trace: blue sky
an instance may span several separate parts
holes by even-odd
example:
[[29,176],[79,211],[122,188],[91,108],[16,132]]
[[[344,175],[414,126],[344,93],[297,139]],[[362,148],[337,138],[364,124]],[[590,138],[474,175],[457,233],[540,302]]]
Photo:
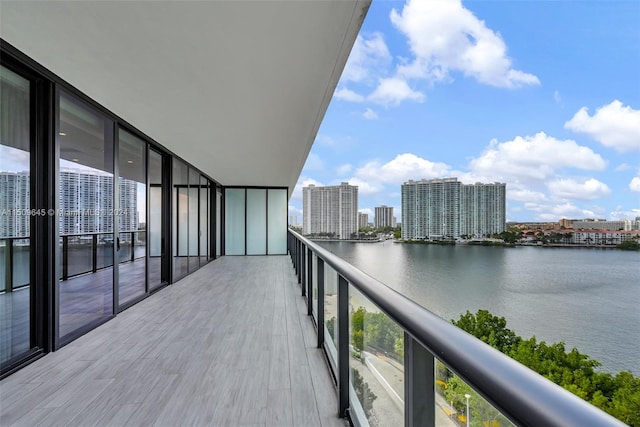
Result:
[[383,204],[394,207],[394,215],[401,221],[400,185],[408,180],[456,177],[463,182],[507,182],[507,221],[556,221],[562,218],[594,217],[612,219],[640,217],[640,1],[477,1],[439,0],[373,1],[289,204],[290,216],[302,222],[302,187],[309,185],[334,185],[344,181],[359,186],[359,210],[373,215],[373,208]]

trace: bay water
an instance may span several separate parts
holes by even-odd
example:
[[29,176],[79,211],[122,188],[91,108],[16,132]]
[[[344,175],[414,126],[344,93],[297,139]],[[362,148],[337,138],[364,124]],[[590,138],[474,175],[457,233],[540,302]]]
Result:
[[324,247],[385,284],[405,295],[446,320],[456,319],[468,310],[475,314],[478,309],[488,309],[492,314],[506,317],[508,327],[524,338],[534,337],[549,344],[562,341],[568,350],[574,347],[601,363],[600,371],[614,373],[624,370],[630,371],[636,376],[640,375],[640,252],[609,249],[533,247],[493,247],[458,245],[448,246],[396,243],[391,240],[379,243],[318,242]]

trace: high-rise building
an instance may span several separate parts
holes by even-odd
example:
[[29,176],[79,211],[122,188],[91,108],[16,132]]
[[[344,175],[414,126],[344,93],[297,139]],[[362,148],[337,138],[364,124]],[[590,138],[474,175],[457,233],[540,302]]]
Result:
[[368,227],[369,222],[368,221],[368,214],[360,212],[358,212],[358,230],[362,229],[360,228]]
[[437,240],[458,238],[462,235],[485,237],[505,230],[505,193],[506,185],[502,183],[464,185],[454,178],[415,181],[411,180],[402,185],[402,238],[406,240],[428,239]]
[[311,185],[303,188],[303,234],[309,235],[325,233],[340,239],[349,239],[353,233],[358,233],[358,187],[349,185],[346,181],[337,186],[318,187]]
[[402,185],[402,238],[406,240],[429,239],[437,240],[446,239],[453,239],[459,237],[459,223],[460,193],[461,183],[455,178],[438,179],[415,181],[411,180]]
[[486,237],[503,232],[506,228],[506,183],[478,183],[461,186],[460,219],[460,235],[479,238]]
[[0,208],[0,237],[16,237],[29,236],[30,224],[30,216],[27,211],[30,209],[30,183],[29,172],[2,172],[0,175]]
[[388,207],[385,205],[381,205],[383,206],[375,207],[375,214],[374,225],[376,228],[389,227],[394,227],[393,207]]

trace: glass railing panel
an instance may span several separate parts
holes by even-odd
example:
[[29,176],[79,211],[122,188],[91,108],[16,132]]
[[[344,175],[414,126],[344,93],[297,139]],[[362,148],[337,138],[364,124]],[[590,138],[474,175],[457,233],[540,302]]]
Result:
[[349,364],[350,368],[350,398],[351,406],[361,425],[382,426],[400,426],[404,424],[404,330],[388,316],[382,312],[362,294],[350,285],[349,290],[349,302],[350,320],[349,324],[350,350]]
[[317,321],[318,317],[317,318],[318,296],[318,283],[317,279],[318,263],[317,255],[313,252],[312,259],[312,279],[313,277],[312,286],[312,314],[313,318]]
[[131,260],[132,250],[133,250],[132,243],[132,232],[120,232],[119,235],[119,250],[117,251],[118,255],[118,263],[126,262]]
[[67,254],[67,276],[69,277],[85,273],[92,271],[93,265],[93,249],[92,245],[93,239],[93,235],[71,235],[69,236],[65,236],[67,240],[67,246],[66,250]]
[[146,250],[147,246],[146,241],[146,231],[138,231],[133,234],[133,258],[136,259],[144,258],[146,255]]
[[325,263],[324,268],[324,314],[325,336],[325,343],[330,361],[335,369],[337,365],[337,353],[336,349],[338,344],[338,308],[337,301],[338,295],[337,290],[338,280],[336,271]]
[[13,261],[12,280],[14,289],[22,287],[30,284],[30,239],[26,238],[24,239],[17,239],[13,240]]
[[96,268],[99,269],[114,265],[113,264],[113,233],[107,233],[103,234],[98,234],[96,242],[97,242],[96,253]]
[[436,425],[444,425],[448,422],[453,425],[476,427],[504,427],[515,426],[509,420],[476,392],[458,376],[454,374],[440,361],[436,359],[436,382],[435,386],[436,394]]

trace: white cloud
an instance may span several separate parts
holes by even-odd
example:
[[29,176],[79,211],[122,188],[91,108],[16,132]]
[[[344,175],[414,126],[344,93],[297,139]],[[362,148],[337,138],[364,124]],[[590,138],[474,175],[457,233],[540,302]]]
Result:
[[557,198],[583,200],[594,200],[608,195],[612,192],[607,185],[593,178],[579,181],[571,178],[565,178],[552,181],[547,184],[551,195]]
[[381,33],[375,33],[369,36],[358,35],[350,54],[341,77],[341,82],[365,82],[369,80],[375,80],[376,76],[380,70],[390,65],[392,57]]
[[614,100],[612,103],[598,108],[593,116],[589,116],[587,107],[583,107],[576,113],[572,119],[565,123],[564,127],[573,131],[586,134],[603,145],[614,149],[621,152],[636,150],[640,150],[640,110],[635,110],[628,106],[624,106],[619,100]]
[[398,67],[398,74],[407,78],[422,78],[434,82],[448,79],[450,71],[459,71],[466,75],[474,78],[481,83],[498,87],[515,88],[527,85],[536,85],[540,83],[537,76],[513,69],[511,60],[507,55],[507,48],[499,33],[494,32],[468,10],[464,8],[460,0],[408,0],[401,12],[392,9],[390,17],[395,27],[407,36],[410,49],[415,57],[412,62]]
[[375,194],[379,193],[382,189],[381,185],[377,183],[373,182],[369,182],[357,177],[353,177],[348,180],[349,185],[358,186],[358,192],[359,196],[366,196]]
[[609,219],[613,220],[617,220],[624,219],[635,220],[637,216],[640,217],[640,208],[632,209],[627,211],[623,210],[621,206],[616,207],[617,210],[610,213]]
[[516,189],[512,190],[508,184],[507,189],[507,198],[509,201],[526,202],[532,202],[539,203],[545,201],[547,198],[544,193],[527,189]]
[[634,192],[640,192],[640,176],[636,177],[634,177],[629,184],[629,189]]
[[334,93],[334,97],[338,99],[347,101],[352,102],[363,102],[365,98],[361,95],[349,89],[345,88],[338,88]]
[[369,219],[371,220],[372,219],[374,214],[374,210],[370,208],[363,208],[358,210],[361,213],[369,215]]
[[370,108],[366,108],[366,109],[362,115],[365,119],[372,120],[378,119],[378,116],[376,112]]
[[422,102],[425,100],[425,96],[421,92],[412,90],[407,82],[401,78],[393,77],[391,78],[384,78],[380,79],[377,88],[369,95],[367,99],[373,102],[384,105],[396,105],[405,100],[410,100],[418,102]]
[[562,104],[562,98],[558,90],[554,91],[553,96],[555,102],[560,105]]
[[415,180],[437,178],[447,176],[450,172],[450,167],[443,163],[435,163],[417,156],[411,153],[397,155],[393,160],[381,165],[379,161],[373,161],[356,170],[356,176],[361,179],[370,181],[374,181],[393,184],[401,184],[411,179]]
[[553,205],[547,204],[525,203],[525,209],[532,211],[537,212],[536,220],[543,221],[557,221],[561,218],[577,218],[598,217],[602,217],[601,212],[594,212],[593,210],[581,208],[568,202]]
[[307,158],[307,159],[303,168],[304,171],[319,171],[324,169],[324,163],[317,154],[312,153],[311,152]]
[[341,176],[347,175],[348,174],[352,171],[353,167],[351,164],[345,164],[338,166],[338,168],[336,169],[336,173]]
[[628,170],[632,167],[630,165],[626,163],[623,163],[619,165],[614,169],[617,172],[621,172],[627,170]]
[[553,176],[556,170],[562,168],[575,168],[585,170],[602,170],[607,166],[604,159],[587,147],[578,145],[574,140],[559,140],[540,132],[533,136],[517,137],[510,141],[500,142],[494,139],[480,157],[471,160],[470,169],[474,174],[489,177],[493,180],[503,180],[512,181],[516,179],[543,180]]

